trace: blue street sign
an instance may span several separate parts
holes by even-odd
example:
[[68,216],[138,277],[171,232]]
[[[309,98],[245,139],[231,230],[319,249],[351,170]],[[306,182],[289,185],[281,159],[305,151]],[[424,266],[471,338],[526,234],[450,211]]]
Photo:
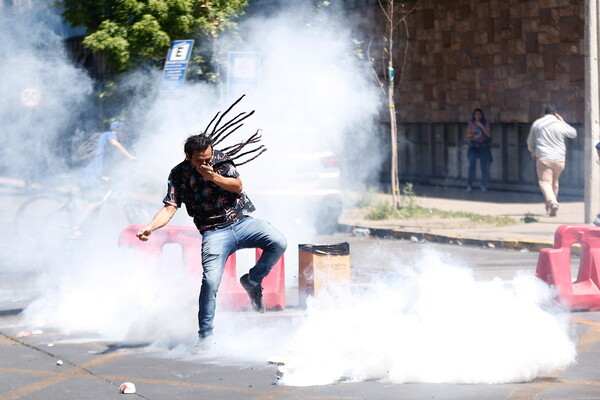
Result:
[[173,41],[168,53],[167,58],[164,65],[163,78],[160,90],[170,92],[178,89],[184,84],[188,64],[192,51],[194,40],[176,40],[178,41]]

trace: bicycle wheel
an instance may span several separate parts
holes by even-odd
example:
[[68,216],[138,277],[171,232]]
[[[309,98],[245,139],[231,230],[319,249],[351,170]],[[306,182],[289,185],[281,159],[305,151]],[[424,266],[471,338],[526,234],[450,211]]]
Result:
[[40,195],[25,201],[17,211],[15,221],[16,232],[20,245],[31,250],[36,252],[57,249],[62,245],[72,232],[74,222],[68,198],[48,195]]

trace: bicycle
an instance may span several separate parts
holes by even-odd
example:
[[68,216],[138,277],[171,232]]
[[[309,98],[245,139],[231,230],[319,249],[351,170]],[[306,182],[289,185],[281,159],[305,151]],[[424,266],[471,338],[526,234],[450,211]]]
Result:
[[[14,222],[16,233],[20,243],[37,252],[45,252],[49,250],[56,250],[66,243],[78,239],[84,239],[91,236],[93,226],[99,226],[101,231],[105,231],[106,223],[111,222],[121,228],[130,224],[145,222],[150,220],[156,210],[156,206],[148,204],[122,192],[116,191],[111,184],[107,184],[104,195],[89,215],[82,221],[78,221],[78,215],[83,212],[83,207],[78,203],[82,202],[79,188],[71,185],[55,188],[45,193],[34,195],[28,199],[17,209]],[[114,200],[116,204],[112,211],[121,210],[124,218],[113,215],[102,215],[107,203]],[[62,177],[70,180],[70,176],[66,175]],[[96,224],[100,217],[102,222]]]

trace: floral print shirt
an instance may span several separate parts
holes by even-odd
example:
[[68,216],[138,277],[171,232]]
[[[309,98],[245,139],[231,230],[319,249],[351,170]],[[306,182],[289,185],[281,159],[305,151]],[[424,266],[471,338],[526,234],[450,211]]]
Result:
[[[182,203],[186,205],[187,212],[193,219],[196,226],[201,233],[206,231],[225,227],[238,221],[249,213],[256,209],[244,192],[239,194],[225,190],[213,183],[205,180],[197,170],[191,167],[189,161],[185,160],[171,170],[168,180],[168,191],[162,202],[180,208]],[[210,164],[216,173],[226,177],[238,178],[239,174],[232,160],[225,154],[218,150],[213,150],[213,154]]]

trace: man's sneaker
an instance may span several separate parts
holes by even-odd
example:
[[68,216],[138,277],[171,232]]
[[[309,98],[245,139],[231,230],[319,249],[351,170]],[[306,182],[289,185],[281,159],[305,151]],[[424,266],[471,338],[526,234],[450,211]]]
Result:
[[472,192],[472,186],[470,185],[468,185],[466,190],[468,191],[466,192],[470,192],[468,193]]
[[250,280],[249,274],[245,274],[240,278],[240,282],[242,286],[246,291],[249,295],[252,306],[254,310],[261,313],[265,313],[265,307],[263,302],[262,293],[262,288],[260,284]]
[[213,346],[215,345],[214,335],[210,334],[208,335],[199,337],[195,343],[192,347],[192,350],[191,350],[193,354],[200,354],[208,350]]
[[558,214],[557,213],[559,206],[557,203],[552,203],[550,207],[550,211],[549,216],[554,217]]

